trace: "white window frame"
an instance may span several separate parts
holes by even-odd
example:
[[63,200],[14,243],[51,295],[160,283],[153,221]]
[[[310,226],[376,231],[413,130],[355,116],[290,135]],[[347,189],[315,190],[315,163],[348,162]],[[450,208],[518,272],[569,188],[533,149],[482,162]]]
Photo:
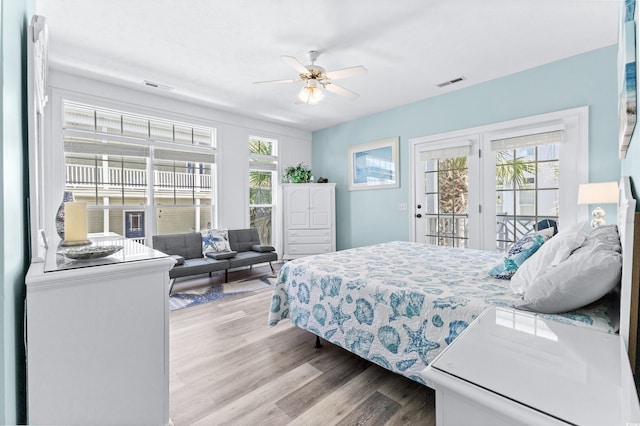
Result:
[[[50,136],[48,143],[43,146],[43,157],[49,161],[44,169],[45,178],[43,191],[50,194],[63,194],[66,185],[65,172],[64,125],[64,103],[69,102],[83,104],[111,110],[120,111],[136,115],[145,116],[176,123],[187,123],[200,127],[212,128],[212,144],[211,148],[200,145],[177,144],[175,145],[191,148],[195,151],[205,148],[217,156],[218,132],[218,124],[193,116],[142,107],[138,105],[106,99],[101,97],[79,93],[57,88],[52,88],[45,130]],[[45,198],[45,215],[48,221],[46,228],[47,238],[51,241],[56,239],[54,218],[62,196],[58,197],[52,196]],[[143,206],[133,206],[135,208],[144,207],[148,237],[156,233],[155,212],[153,194],[151,190],[147,204]],[[212,226],[216,227],[219,207],[218,199],[217,176],[217,168],[213,163],[212,180]],[[149,161],[148,171],[150,177],[152,174],[152,165]],[[130,208],[131,206],[118,206],[119,209]],[[147,245],[151,245],[151,238],[147,238]]]
[[[251,189],[249,180],[248,179],[247,192],[248,208],[247,212],[248,216],[248,224],[251,220],[250,213],[251,208],[256,207],[271,207],[271,244],[275,246],[277,241],[277,229],[278,186],[279,178],[278,169],[279,159],[278,155],[279,151],[279,143],[278,139],[271,137],[253,135],[249,135],[247,142],[247,150],[251,140],[258,140],[272,142],[272,155],[266,155],[253,153],[249,152],[249,179],[251,171],[260,171],[271,172],[272,176],[271,188],[272,194],[272,200],[271,204],[250,204],[250,191]],[[261,163],[253,160],[268,160],[272,163]]]
[[[411,213],[416,213],[416,184],[415,180],[417,165],[419,161],[415,154],[417,144],[432,143],[434,148],[455,140],[477,140],[481,156],[479,164],[480,184],[477,193],[470,188],[469,199],[469,220],[472,221],[472,214],[478,214],[478,229],[470,229],[470,247],[488,250],[495,250],[495,235],[494,226],[496,210],[495,201],[495,159],[490,146],[491,140],[529,134],[560,126],[564,129],[563,141],[559,149],[560,165],[559,178],[560,186],[559,227],[566,228],[585,218],[587,213],[587,206],[577,206],[578,185],[588,180],[589,116],[588,106],[574,108],[450,132],[410,139],[410,175],[411,179],[410,198]],[[416,228],[416,214],[410,214],[410,239],[415,242]]]

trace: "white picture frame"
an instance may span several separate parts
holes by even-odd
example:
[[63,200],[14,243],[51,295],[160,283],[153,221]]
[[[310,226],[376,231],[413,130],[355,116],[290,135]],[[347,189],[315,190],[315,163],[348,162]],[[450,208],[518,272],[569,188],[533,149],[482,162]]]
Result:
[[379,189],[397,188],[400,186],[399,175],[399,137],[393,137],[373,142],[362,144],[349,148],[348,153],[348,189],[352,191],[356,190]]

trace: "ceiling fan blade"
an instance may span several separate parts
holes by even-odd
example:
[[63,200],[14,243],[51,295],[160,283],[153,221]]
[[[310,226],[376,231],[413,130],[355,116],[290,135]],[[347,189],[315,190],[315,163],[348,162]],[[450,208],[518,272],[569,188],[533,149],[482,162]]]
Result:
[[301,74],[306,74],[309,72],[307,68],[300,62],[294,57],[290,56],[282,55],[281,58],[300,73]]
[[343,87],[331,82],[328,82],[323,85],[326,90],[335,94],[342,96],[351,100],[356,100],[359,96],[358,94]]
[[367,73],[367,69],[363,66],[356,66],[332,71],[326,72],[327,78],[332,80],[345,78],[363,75]]
[[263,81],[253,82],[253,84],[257,84],[274,83],[295,83],[303,81],[300,79],[283,79],[281,80],[277,80]]

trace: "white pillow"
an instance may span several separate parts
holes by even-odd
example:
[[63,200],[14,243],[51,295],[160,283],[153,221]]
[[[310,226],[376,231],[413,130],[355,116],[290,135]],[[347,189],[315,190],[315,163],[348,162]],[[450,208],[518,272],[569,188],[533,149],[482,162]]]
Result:
[[597,243],[577,249],[567,260],[550,269],[530,283],[524,295],[522,302],[515,305],[516,308],[545,313],[564,313],[584,306],[596,301],[608,293],[620,283],[622,266],[622,257],[620,253],[609,249],[608,245],[604,243]]
[[522,264],[511,278],[510,285],[515,294],[524,294],[531,282],[545,271],[548,267],[557,265],[568,258],[574,250],[581,246],[592,229],[587,221],[576,224],[557,234],[551,238],[544,244],[530,257]]

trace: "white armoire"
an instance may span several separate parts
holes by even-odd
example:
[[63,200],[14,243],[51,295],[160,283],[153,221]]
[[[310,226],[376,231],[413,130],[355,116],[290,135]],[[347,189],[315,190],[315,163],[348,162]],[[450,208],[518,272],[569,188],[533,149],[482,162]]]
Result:
[[332,252],[336,250],[335,223],[335,183],[310,183],[308,184],[283,184],[284,234],[284,252],[283,259],[287,260],[309,255]]

